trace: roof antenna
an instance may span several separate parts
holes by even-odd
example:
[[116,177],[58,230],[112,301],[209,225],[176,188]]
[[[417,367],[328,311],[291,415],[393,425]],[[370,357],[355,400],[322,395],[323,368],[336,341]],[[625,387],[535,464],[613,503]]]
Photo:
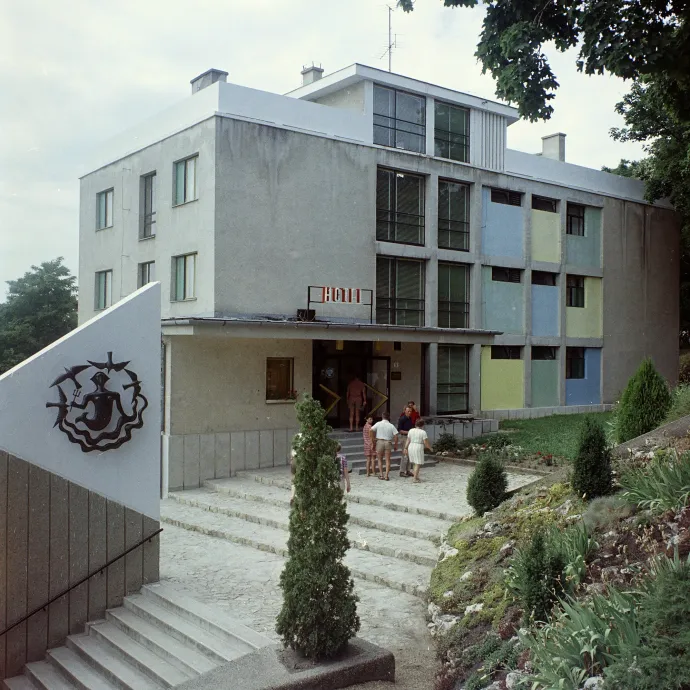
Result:
[[393,38],[392,29],[392,14],[395,9],[388,4],[388,47],[381,57],[382,58],[388,54],[388,71],[392,73],[392,57],[393,49],[397,47],[397,34]]

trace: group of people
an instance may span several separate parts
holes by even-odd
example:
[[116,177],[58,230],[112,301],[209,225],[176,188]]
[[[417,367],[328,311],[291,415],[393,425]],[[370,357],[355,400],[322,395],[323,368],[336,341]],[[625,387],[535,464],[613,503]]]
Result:
[[[416,408],[414,401],[409,401],[398,421],[397,427],[390,422],[390,416],[386,411],[382,415],[382,420],[374,424],[373,416],[368,416],[363,429],[364,449],[366,460],[366,477],[377,476],[375,463],[378,462],[378,479],[389,481],[391,458],[391,452],[397,452],[400,436],[403,444],[400,468],[400,477],[413,477],[416,484],[421,481],[419,474],[424,461],[425,449],[431,450],[424,424]],[[384,457],[386,470],[383,474],[383,463]],[[408,471],[411,464],[414,471]]]

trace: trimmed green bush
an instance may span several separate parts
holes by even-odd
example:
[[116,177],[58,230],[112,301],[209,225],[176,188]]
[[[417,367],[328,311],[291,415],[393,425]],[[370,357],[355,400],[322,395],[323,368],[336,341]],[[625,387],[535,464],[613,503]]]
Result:
[[496,507],[505,499],[507,487],[507,474],[500,459],[493,453],[485,452],[480,455],[480,459],[469,478],[466,495],[468,502],[479,516]]
[[663,423],[668,423],[679,419],[690,414],[690,385],[686,384],[679,384],[674,390],[672,394],[672,402],[671,407]]
[[438,439],[433,443],[433,452],[453,452],[459,449],[459,443],[457,438],[452,433],[444,432],[439,435]]
[[294,443],[296,454],[295,498],[290,514],[288,548],[288,559],[279,580],[283,593],[283,607],[277,619],[276,630],[285,644],[309,659],[329,659],[340,653],[359,629],[360,623],[356,610],[357,598],[350,572],[343,562],[349,543],[346,532],[347,514],[339,481],[339,469],[335,459],[336,443],[328,437],[329,430],[324,411],[318,402],[308,396],[296,406],[301,435]]
[[609,451],[603,426],[593,419],[586,417],[581,428],[579,448],[573,464],[571,484],[575,493],[589,500],[601,496],[610,495],[612,488],[612,479],[611,456]]
[[655,368],[651,359],[647,358],[642,363],[635,374],[631,377],[623,393],[617,413],[617,439],[620,444],[651,431],[659,426],[663,421],[671,407],[671,395],[667,383]]

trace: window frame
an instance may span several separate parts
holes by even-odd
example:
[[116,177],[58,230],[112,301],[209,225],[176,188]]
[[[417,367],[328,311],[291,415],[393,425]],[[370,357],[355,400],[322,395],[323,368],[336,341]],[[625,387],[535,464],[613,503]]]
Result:
[[522,346],[495,345],[491,345],[491,360],[523,360]]
[[[199,154],[197,153],[190,156],[178,160],[173,163],[173,207],[181,206],[198,200],[198,162]],[[193,160],[194,162],[194,196],[190,198],[187,193],[188,175],[188,164]],[[178,191],[179,166],[184,165],[183,184],[182,192],[183,194],[183,200],[179,202]]]
[[[490,202],[504,205],[508,205],[518,207],[522,207],[522,203],[523,193],[516,191],[499,188],[490,187]],[[518,203],[515,203],[516,199]]]
[[[435,100],[434,105],[434,156],[436,157],[463,163],[470,163],[470,109],[459,106],[440,100]],[[465,112],[465,121],[466,125],[464,134],[451,131],[439,127],[438,106],[440,105],[452,109]],[[464,158],[456,158],[451,156],[451,144],[460,145],[464,153]],[[448,156],[438,153],[439,144],[448,146]],[[463,140],[461,141],[452,141],[452,136]],[[446,139],[438,134],[447,135]]]
[[[496,266],[492,266],[492,281],[499,282],[506,282],[516,284],[522,284],[522,277],[523,269]],[[496,277],[501,271],[505,271],[506,278]],[[513,279],[517,275],[517,280]]]
[[[426,153],[426,109],[427,101],[426,96],[400,89],[374,83],[374,92],[378,89],[389,92],[393,94],[393,115],[376,113],[376,94],[374,93],[373,128],[373,143],[380,146],[417,153]],[[415,98],[422,100],[422,124],[397,118],[398,108],[398,94]],[[419,150],[398,145],[398,137],[399,133],[419,138]],[[388,130],[392,135],[393,144],[377,141],[377,128]],[[399,126],[400,124],[420,128],[420,133]],[[377,117],[389,121],[388,125],[377,121]]]
[[[171,283],[170,302],[184,302],[196,300],[196,280],[198,273],[198,252],[188,252],[188,253],[177,255],[171,257]],[[183,270],[183,288],[184,296],[180,298],[177,291],[177,282],[178,274],[177,261],[184,259]],[[187,257],[194,257],[192,289],[190,297],[187,290],[188,282],[188,272]]]
[[[380,241],[417,246],[424,246],[425,240],[426,180],[425,176],[393,169],[380,165],[377,169],[376,192],[376,239]],[[419,181],[421,214],[415,214],[399,211],[398,182],[399,178],[414,178]],[[379,179],[381,174],[392,174],[395,185],[393,192],[393,208],[384,209],[379,206]],[[419,236],[419,242],[411,242],[397,239],[400,225],[418,229]],[[418,224],[399,220],[400,216],[408,217],[408,220],[416,219]],[[386,232],[379,232],[379,228],[385,225],[387,229]]]
[[[156,237],[155,227],[156,223],[156,209],[157,205],[156,192],[156,181],[157,173],[154,171],[141,176],[140,192],[141,204],[141,215],[139,236],[139,240],[148,240]],[[150,195],[148,195],[148,189],[147,188],[150,180]],[[150,207],[148,202],[150,198]]]
[[[155,259],[150,261],[142,262],[138,263],[137,278],[138,289],[151,282],[155,282]],[[154,272],[153,276],[151,275],[152,267]]]
[[[585,205],[575,203],[571,202],[567,202],[566,207],[566,234],[569,235],[579,237],[586,237],[586,230],[585,215],[586,209]],[[581,211],[581,215],[570,212],[575,210]],[[574,232],[573,230],[574,226],[576,226]]]
[[[388,325],[411,325],[415,327],[423,327],[425,322],[426,260],[421,260],[381,255],[377,255],[376,260],[377,264],[376,289],[376,323]],[[397,290],[398,266],[400,262],[421,264],[421,276],[420,280],[421,296],[417,298],[397,297]],[[388,262],[388,296],[384,297],[380,295],[378,280],[378,268],[380,260]],[[418,315],[418,324],[399,323],[408,319],[398,319],[401,315],[405,316],[410,313]],[[419,308],[399,307],[397,302],[416,302]],[[382,302],[388,302],[387,306],[382,306]],[[381,316],[384,312],[388,313],[386,317]]]
[[[536,346],[532,345],[531,350],[531,361],[558,361],[558,346]],[[554,355],[552,356],[541,356],[535,357],[535,354],[544,355]]]
[[[536,210],[555,214],[559,214],[559,203],[557,199],[555,199],[538,195],[532,195],[531,200],[532,210]],[[547,206],[551,206],[551,208],[546,208]],[[536,201],[537,206],[534,205]],[[540,204],[542,207],[538,208]]]
[[[439,365],[439,361],[444,351],[450,351],[464,348],[465,352],[465,381],[441,381],[438,377],[436,384],[436,398],[438,414],[461,414],[469,412],[469,361],[470,357],[469,346],[465,345],[449,345],[439,344],[437,352],[437,372],[441,370]],[[447,397],[448,401],[450,401],[451,396],[464,396],[464,407],[458,408],[444,409],[439,402],[443,396]]]
[[[439,328],[469,328],[470,304],[471,270],[471,265],[462,263],[438,261],[439,276],[437,290],[437,302],[438,324]],[[466,300],[461,302],[456,300],[441,300],[441,289],[440,270],[442,266],[453,268],[463,268],[465,275],[465,290]],[[462,325],[453,325],[453,316],[460,316]],[[441,317],[447,317],[447,320]]]
[[[559,274],[554,272],[533,270],[531,273],[531,285],[537,285],[553,287],[557,287],[558,283],[557,279]],[[536,276],[551,276],[551,283],[541,279],[535,280]]]
[[[437,225],[438,223],[438,248],[470,252],[470,184],[447,179],[439,178],[438,183],[438,198],[437,202],[438,212]],[[442,214],[450,215],[450,211],[442,211],[441,204],[441,185],[456,186],[463,189],[465,198],[464,204],[465,212],[465,216],[464,220],[458,220],[444,217]],[[452,238],[457,235],[461,237],[460,246],[453,246]],[[447,234],[447,243],[441,238]]]
[[[584,380],[586,376],[585,347],[566,347],[566,380]],[[573,372],[573,361],[578,362],[577,371]],[[581,357],[574,357],[573,354],[581,354]]]
[[[266,357],[265,374],[265,403],[292,402],[296,399],[289,397],[294,390],[294,368],[295,357]],[[287,362],[289,369],[289,382],[285,397],[269,397],[269,380],[270,368],[269,364],[272,362]]]
[[[566,277],[566,306],[573,308],[586,308],[585,276],[583,276],[568,274]],[[577,282],[577,284],[570,284]]]
[[[105,269],[100,271],[95,271],[94,286],[94,311],[103,311],[109,308],[113,304],[112,293],[112,285],[113,269]],[[104,276],[103,290],[101,290],[101,286],[99,280],[100,276]],[[103,297],[103,301],[102,305],[100,300],[101,294]]]
[[[96,231],[99,231],[112,228],[114,224],[114,187],[111,187],[96,194]],[[104,199],[104,225],[101,225],[101,199]],[[110,205],[108,205],[108,201],[110,201]]]

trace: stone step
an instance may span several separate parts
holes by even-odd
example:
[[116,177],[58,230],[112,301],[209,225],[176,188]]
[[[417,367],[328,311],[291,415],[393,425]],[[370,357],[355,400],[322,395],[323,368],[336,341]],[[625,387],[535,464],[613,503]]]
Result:
[[167,634],[134,613],[122,607],[106,612],[106,620],[116,626],[130,637],[156,654],[183,672],[193,677],[207,672],[213,669],[217,664],[195,648],[188,646]]
[[118,690],[121,686],[111,682],[100,674],[81,658],[79,654],[65,646],[47,651],[47,659],[80,690]]
[[131,664],[117,651],[97,638],[86,634],[68,636],[65,647],[75,653],[102,677],[104,677],[115,686],[124,690],[159,690],[163,687],[171,687],[160,684]]
[[[442,520],[454,522],[460,520],[464,515],[459,513],[451,514],[434,510],[425,506],[397,503],[364,493],[356,491],[346,495],[346,501],[382,507],[390,511],[415,513],[432,517]],[[290,479],[287,473],[241,471],[236,476],[250,478],[256,482],[280,487],[284,489],[290,489]],[[208,484],[214,484],[217,480],[210,480]]]
[[28,663],[25,668],[26,675],[13,679],[12,682],[17,681],[25,681],[29,683],[29,686],[19,685],[9,685],[9,681],[4,682],[13,690],[25,690],[25,688],[48,690],[74,690],[80,687],[70,681],[52,664],[46,661]]
[[[445,535],[452,524],[451,520],[443,520],[423,515],[397,511],[393,512],[379,506],[363,504],[351,501],[348,505],[349,522],[361,526],[402,535],[431,540],[437,542]],[[282,507],[288,509],[290,492],[280,483],[276,485],[258,482],[239,475],[232,479],[210,480],[205,483],[206,487],[222,495]],[[191,492],[173,492],[169,497],[183,496]],[[371,477],[368,481],[380,481]]]
[[193,674],[184,673],[175,666],[132,638],[111,622],[107,621],[99,621],[87,624],[86,632],[89,636],[96,639],[106,645],[110,650],[132,666],[158,684],[166,688],[172,688],[191,678]]
[[249,652],[253,649],[239,642],[233,646],[227,641],[185,620],[142,594],[136,594],[125,597],[124,604],[125,609],[137,615],[155,627],[188,646],[192,646],[218,665],[232,660]]
[[[18,676],[16,677],[7,679],[3,681],[1,686],[2,690],[34,690],[41,687],[33,684],[26,676]],[[72,688],[75,686],[66,686]]]
[[[288,531],[289,527],[289,510],[287,506],[279,507],[241,499],[230,500],[222,495],[203,489],[177,493],[162,504],[165,520],[175,516],[175,502],[204,510],[211,513],[216,513],[249,521],[254,523]],[[348,531],[351,547],[432,567],[436,565],[438,554],[437,548],[430,540],[400,535],[355,524],[348,524]]]
[[[254,523],[217,513],[213,514],[198,508],[178,504],[173,511],[168,512],[169,505],[162,506],[161,521],[179,527],[286,557],[288,553],[287,548],[287,531]],[[391,589],[402,591],[425,598],[432,567],[404,561],[395,558],[357,549],[350,549],[345,558],[346,563],[355,577],[387,586]]]

